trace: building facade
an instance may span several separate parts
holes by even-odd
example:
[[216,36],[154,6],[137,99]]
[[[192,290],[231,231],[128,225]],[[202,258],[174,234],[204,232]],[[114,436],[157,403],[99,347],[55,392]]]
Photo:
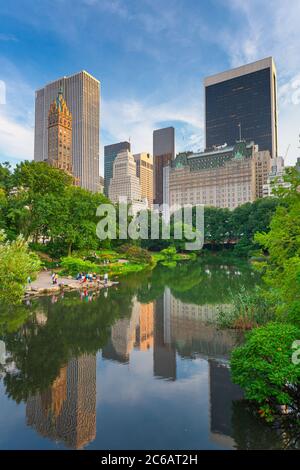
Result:
[[263,185],[266,184],[272,160],[268,151],[259,151],[257,146],[252,143],[247,143],[242,141],[233,146],[224,147],[221,149],[192,154],[179,154],[169,168],[169,200],[170,206],[179,205],[202,205],[233,209],[241,204],[252,201],[263,196]]
[[268,150],[273,158],[277,157],[278,150],[277,125],[277,87],[276,70],[274,60],[270,57],[234,69],[211,76],[204,79],[205,97],[205,124],[206,148],[223,145],[233,146],[237,140],[244,139],[248,142],[253,141],[258,145],[260,150]]
[[104,177],[100,175],[99,177],[99,181],[98,192],[103,193],[104,193]]
[[139,211],[147,208],[147,204],[145,200],[142,201],[140,181],[136,174],[136,164],[131,152],[127,151],[118,154],[113,165],[113,176],[110,181],[109,190],[109,199],[114,203],[121,201],[131,204],[133,215]]
[[69,77],[63,77],[55,81],[36,91],[35,102],[35,126],[34,157],[35,161],[43,161],[48,160],[48,115],[51,104],[56,97],[60,89],[63,90],[63,94],[72,116],[72,146],[73,168],[74,176],[79,179],[80,185],[84,188],[96,192],[98,187],[99,173],[99,158],[100,86],[100,82],[84,70]]
[[263,197],[269,197],[274,196],[274,191],[280,187],[288,189],[290,187],[290,183],[284,181],[284,177],[286,169],[284,165],[284,161],[283,157],[277,157],[272,163],[271,170],[268,176],[266,184],[264,184],[263,189]]
[[52,166],[60,169],[70,174],[73,174],[72,155],[72,116],[65,100],[64,101],[62,90],[59,90],[57,98],[51,103],[48,116],[48,163]]
[[113,165],[116,158],[118,154],[127,151],[131,152],[131,146],[130,142],[125,141],[105,146],[104,147],[104,193],[108,196],[109,191],[109,187],[110,181],[113,176]]
[[153,158],[151,154],[147,153],[141,153],[133,155],[136,165],[136,174],[140,181],[141,191],[141,195],[142,199],[147,199],[148,206],[152,208],[153,202]]
[[154,130],[153,135],[153,151],[154,193],[154,203],[159,205],[163,204],[164,171],[164,169],[174,159],[175,155],[175,131],[173,127],[169,127],[161,129]]

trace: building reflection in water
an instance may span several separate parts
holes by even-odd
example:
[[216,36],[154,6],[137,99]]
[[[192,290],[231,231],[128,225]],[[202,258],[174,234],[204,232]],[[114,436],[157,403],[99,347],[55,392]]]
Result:
[[63,442],[65,446],[75,449],[82,448],[95,439],[96,435],[96,356],[84,354],[78,358],[71,359],[66,366],[62,367],[58,376],[50,388],[43,392],[29,398],[27,402],[26,410],[27,424],[35,429],[41,435],[56,441]]
[[210,410],[210,439],[222,447],[231,448],[235,448],[235,442],[233,438],[234,432],[232,424],[233,404],[234,400],[241,400],[243,397],[242,390],[236,385],[231,382],[230,374],[230,370],[227,364],[226,364],[214,359],[209,359],[209,368]]
[[134,296],[132,312],[130,318],[123,318],[118,320],[112,327],[110,340],[106,346],[102,349],[102,357],[106,359],[113,360],[123,363],[128,363],[130,358],[130,354],[133,348],[137,348],[141,351],[145,351],[153,347],[154,310],[154,306],[153,302],[146,304],[140,304]]
[[[227,359],[230,352],[237,342],[234,332],[219,330],[207,323],[215,319],[220,308],[227,309],[229,305],[208,304],[204,305],[186,304],[172,295],[170,289],[166,288],[163,296],[148,304],[141,304],[134,296],[131,316],[119,319],[112,327],[110,340],[102,350],[102,358],[128,364],[133,349],[144,351],[153,350],[153,374],[155,378],[162,379],[173,382],[177,379],[178,358],[193,360],[199,358],[208,359],[209,373],[210,435],[212,441],[223,447],[233,447],[231,420],[232,410],[232,401],[242,397],[240,389],[231,382]],[[61,369],[59,375],[48,390],[30,398],[27,403],[26,413],[28,425],[33,427],[41,435],[63,443],[70,448],[81,449],[96,438],[96,355],[82,355],[81,357],[72,359]],[[40,313],[38,320],[42,323],[46,320]]]
[[155,305],[154,337],[153,360],[153,372],[155,377],[175,381],[176,379],[176,348],[171,344],[170,337],[170,312],[169,305],[165,305],[169,300],[169,296],[164,295],[164,296],[156,300]]
[[233,401],[242,399],[242,392],[240,388],[231,382],[230,371],[228,364],[228,357],[231,351],[237,343],[237,336],[234,331],[218,330],[208,323],[215,319],[220,309],[225,310],[230,308],[230,304],[212,304],[198,305],[184,303],[172,295],[170,289],[166,288],[163,297],[156,301],[154,339],[154,375],[161,378],[166,378],[170,380],[176,380],[176,352],[181,358],[192,360],[200,357],[208,360],[209,374],[210,429],[210,439],[220,446],[227,448],[233,448],[235,443],[233,438],[232,419],[232,406]]

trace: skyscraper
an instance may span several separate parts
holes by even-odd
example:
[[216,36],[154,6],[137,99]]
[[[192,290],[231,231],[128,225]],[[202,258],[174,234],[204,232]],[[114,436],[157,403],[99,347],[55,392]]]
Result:
[[62,90],[59,90],[57,97],[51,104],[48,116],[48,163],[56,168],[58,168],[72,174],[72,116],[68,108],[66,101],[64,100]]
[[139,211],[147,208],[146,202],[141,200],[141,190],[140,181],[136,174],[136,163],[131,153],[127,150],[117,155],[113,165],[113,176],[110,181],[109,190],[109,199],[116,204],[120,199],[124,202],[131,204],[132,213],[134,214]]
[[239,140],[252,141],[259,146],[259,150],[268,150],[273,158],[277,157],[277,88],[276,69],[272,56],[259,61],[211,76],[204,79],[205,95],[205,123],[206,147],[210,149],[214,146],[233,145]]
[[174,159],[175,153],[175,131],[173,127],[168,127],[162,129],[154,130],[153,135],[153,151],[154,173],[154,204],[163,204],[163,169]]
[[73,168],[74,176],[79,179],[80,186],[92,191],[97,191],[99,186],[99,128],[100,106],[100,82],[84,70],[69,77],[63,77],[55,81],[36,91],[35,104],[35,133],[34,156],[35,161],[44,161],[48,159],[48,115],[51,103],[57,96],[59,89],[62,89],[64,97],[72,115],[72,146]]
[[83,354],[82,356],[70,359],[68,363],[62,367],[57,378],[49,388],[29,397],[27,402],[26,409],[27,424],[32,427],[43,436],[59,442],[63,442],[68,447],[74,449],[79,449],[84,447],[96,438],[96,355]]
[[141,200],[141,195],[140,182],[136,174],[136,164],[131,153],[129,151],[125,151],[118,154],[114,162],[113,167],[113,176],[110,181],[109,190],[109,198],[114,202],[118,202],[119,197],[126,198],[130,201],[137,200]]
[[151,154],[147,153],[141,153],[133,155],[136,165],[136,176],[140,179],[141,193],[141,197],[147,199],[148,205],[151,207],[153,203],[153,158]]
[[104,147],[104,192],[107,197],[108,195],[110,181],[113,176],[113,164],[116,157],[119,153],[127,151],[131,152],[131,146],[130,142],[125,141],[105,146]]

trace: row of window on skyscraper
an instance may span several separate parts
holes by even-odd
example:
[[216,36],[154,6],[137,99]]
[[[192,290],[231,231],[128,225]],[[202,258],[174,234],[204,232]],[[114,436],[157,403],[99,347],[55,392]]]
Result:
[[[269,57],[204,79],[205,99],[205,132],[206,150],[200,153],[186,152],[184,160],[180,153],[175,159],[175,128],[171,127],[153,130],[153,155],[149,152],[131,154],[131,142],[118,142],[104,147],[104,192],[114,202],[123,198],[137,203],[137,208],[152,207],[152,204],[179,203],[205,204],[232,208],[243,203],[271,193],[266,188],[271,169],[283,167],[282,161],[278,162],[277,135],[276,71],[273,59]],[[92,191],[100,191],[103,183],[103,178],[99,176],[99,128],[100,106],[100,82],[83,70],[70,77],[64,77],[49,84],[36,92],[35,131],[35,160],[52,162],[59,168],[70,168],[78,184]],[[63,142],[65,148],[63,165],[59,165],[63,155],[57,151]],[[59,139],[63,126],[64,140]],[[59,113],[63,113],[63,120],[57,118]],[[222,192],[218,191],[221,185]]]

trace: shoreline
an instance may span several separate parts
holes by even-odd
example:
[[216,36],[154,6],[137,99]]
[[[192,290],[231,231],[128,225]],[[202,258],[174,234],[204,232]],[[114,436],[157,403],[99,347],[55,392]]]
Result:
[[59,293],[63,291],[65,292],[76,291],[81,291],[87,289],[95,291],[100,290],[104,288],[112,287],[120,283],[116,281],[109,281],[105,284],[103,280],[89,281],[83,283],[80,281],[72,278],[71,276],[67,277],[64,276],[60,277],[57,284],[52,283],[51,275],[51,271],[41,271],[38,275],[37,279],[26,286],[24,294],[24,299]]

